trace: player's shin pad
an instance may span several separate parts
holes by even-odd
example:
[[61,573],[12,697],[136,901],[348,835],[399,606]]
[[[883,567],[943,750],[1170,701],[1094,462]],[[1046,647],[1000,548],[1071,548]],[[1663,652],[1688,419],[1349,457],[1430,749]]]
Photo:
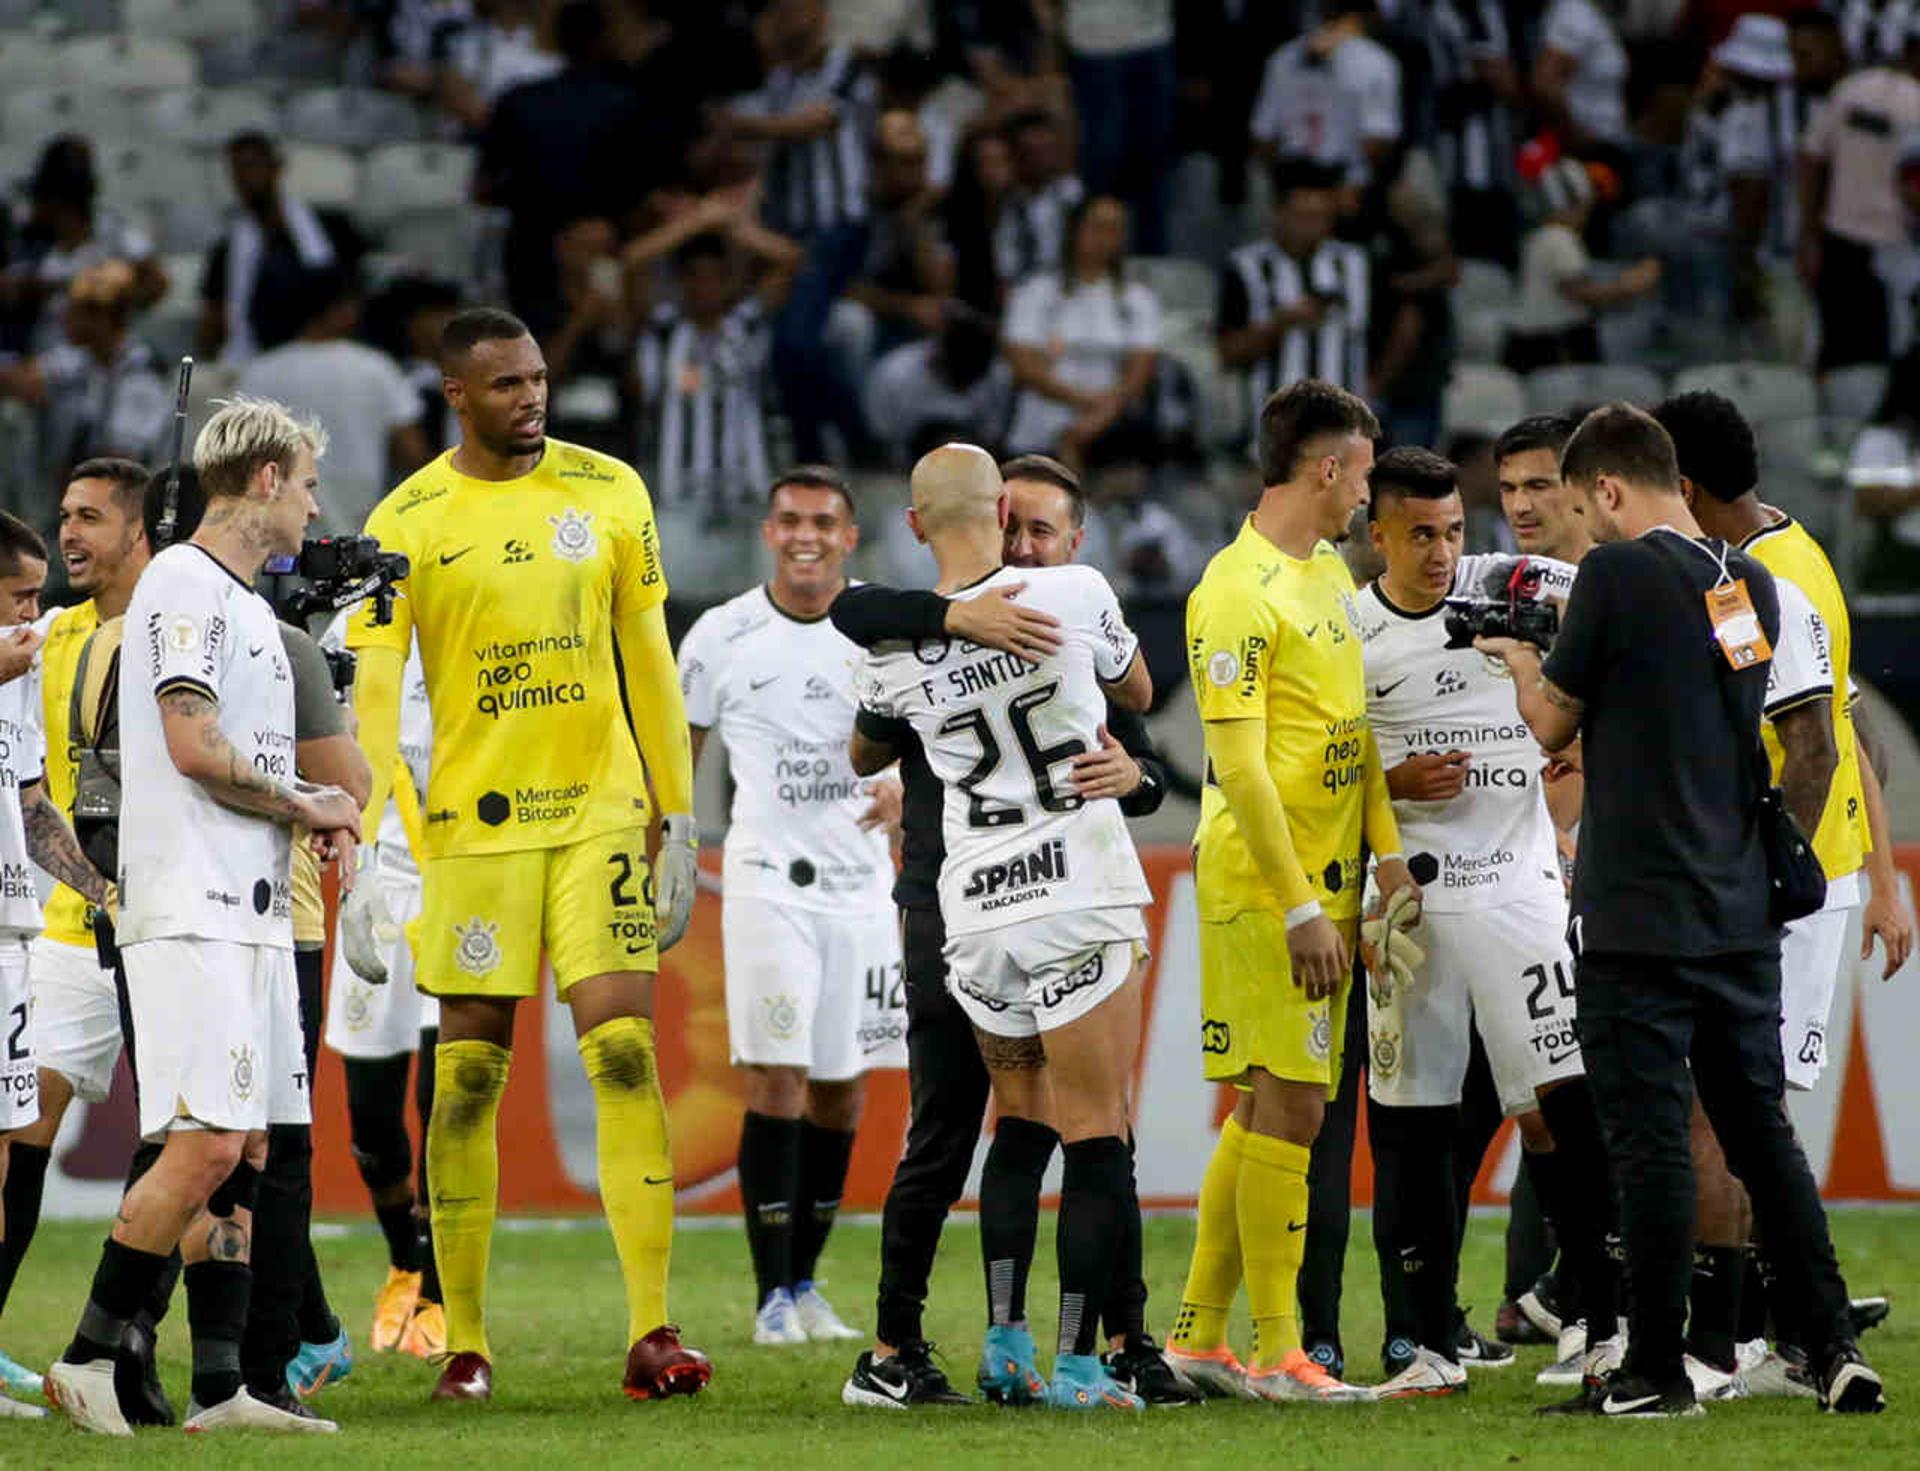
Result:
[[485,1285],[498,1195],[497,1113],[509,1071],[511,1051],[487,1041],[442,1041],[435,1050],[435,1097],[428,1129],[428,1179],[436,1256],[443,1288],[447,1322],[447,1348],[452,1353],[473,1352],[490,1357],[484,1326]]
[[635,1342],[666,1322],[666,1291],[672,1242],[674,1190],[666,1110],[657,1075],[652,1022],[627,1015],[604,1022],[579,1038],[578,1049],[595,1096],[600,1192],[623,1272],[629,1311],[629,1342]]

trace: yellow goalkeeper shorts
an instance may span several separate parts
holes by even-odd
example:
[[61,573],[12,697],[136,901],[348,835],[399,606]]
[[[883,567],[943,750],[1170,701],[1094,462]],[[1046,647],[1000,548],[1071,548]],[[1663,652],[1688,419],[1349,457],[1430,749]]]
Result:
[[417,985],[429,994],[531,997],[537,993],[543,949],[562,997],[580,979],[609,972],[655,971],[658,964],[652,886],[644,826],[634,826],[557,848],[439,857],[425,863],[417,950]]
[[[1208,1080],[1250,1087],[1249,1073],[1256,1068],[1286,1081],[1321,1085],[1331,1098],[1339,1086],[1350,982],[1328,998],[1311,1003],[1292,978],[1284,916],[1263,910],[1245,910],[1227,922],[1200,922],[1201,1036],[1204,1075]],[[1335,920],[1350,948],[1357,936],[1358,920]]]

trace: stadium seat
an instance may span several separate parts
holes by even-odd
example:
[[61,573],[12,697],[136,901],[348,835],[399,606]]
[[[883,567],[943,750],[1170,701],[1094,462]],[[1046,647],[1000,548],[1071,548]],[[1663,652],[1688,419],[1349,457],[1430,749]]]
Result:
[[1823,411],[1830,439],[1841,441],[1847,440],[1878,413],[1890,376],[1888,367],[1878,364],[1861,364],[1831,370],[1825,377],[1820,389]]
[[294,141],[366,150],[378,145],[415,140],[421,133],[420,117],[413,104],[393,94],[356,87],[322,87],[296,93],[287,104],[284,124],[287,137]]
[[285,148],[284,186],[312,204],[351,209],[358,199],[359,166],[356,159],[344,149],[313,144],[292,144]]
[[198,81],[198,62],[189,46],[174,40],[121,34],[89,36],[65,42],[60,49],[58,61],[62,78],[72,85],[121,92],[145,92],[191,86]]
[[134,325],[134,334],[148,343],[165,359],[170,361],[192,351],[200,312],[200,289],[204,264],[199,254],[171,254],[164,259],[164,267],[168,276],[168,292]]
[[262,10],[253,0],[122,0],[126,30],[139,36],[166,38],[191,43],[249,34],[261,28]]
[[1767,420],[1814,419],[1820,410],[1817,388],[1811,376],[1800,368],[1781,364],[1719,363],[1688,369],[1675,375],[1674,392],[1708,390],[1720,393],[1732,400],[1749,420],[1758,423]]
[[364,161],[357,212],[373,227],[414,213],[456,208],[467,204],[474,159],[471,149],[447,143],[394,143],[375,148]]
[[1774,418],[1755,420],[1761,467],[1760,492],[1762,499],[1781,507],[1801,521],[1818,538],[1825,542],[1832,534],[1837,515],[1845,504],[1845,494],[1837,482],[1842,461],[1829,450],[1823,422],[1817,418]]
[[217,149],[236,133],[253,129],[275,135],[280,129],[277,108],[267,93],[240,87],[196,87],[156,93],[145,101],[141,114],[148,138],[200,149]]
[[57,45],[34,34],[6,32],[0,34],[0,86],[9,92],[22,87],[43,86],[56,75]]
[[479,274],[479,258],[484,236],[484,223],[478,211],[468,206],[409,212],[386,221],[380,231],[384,248],[406,270],[464,282],[474,280]]
[[1242,376],[1224,370],[1219,360],[1210,318],[1179,316],[1166,323],[1160,350],[1181,363],[1192,377],[1200,422],[1199,429],[1202,444],[1237,451],[1243,450],[1246,435],[1245,386]]
[[1470,259],[1460,262],[1460,278],[1450,293],[1461,361],[1473,363],[1493,363],[1499,360],[1516,292],[1513,276],[1498,264]]
[[216,184],[213,163],[203,155],[162,142],[150,144],[108,142],[95,145],[102,199],[149,222],[163,251],[178,252],[203,248],[217,235],[220,225],[220,191]]
[[1461,362],[1455,364],[1445,391],[1442,410],[1443,431],[1446,435],[1466,431],[1497,434],[1524,416],[1526,412],[1526,394],[1520,378],[1508,369],[1488,364]]
[[1561,412],[1621,399],[1643,407],[1653,405],[1664,393],[1661,378],[1650,369],[1627,363],[1563,364],[1536,370],[1525,377],[1526,408],[1533,413]]
[[0,27],[9,30],[31,30],[47,36],[62,36],[119,31],[124,23],[119,0],[0,0]]
[[0,134],[10,139],[32,139],[39,145],[62,133],[82,133],[98,144],[111,140],[132,140],[139,136],[139,120],[134,96],[109,88],[49,85],[8,89],[0,108]]
[[1164,313],[1184,317],[1201,317],[1211,324],[1216,310],[1217,285],[1214,273],[1198,261],[1169,257],[1134,256],[1127,261],[1128,274],[1154,292]]

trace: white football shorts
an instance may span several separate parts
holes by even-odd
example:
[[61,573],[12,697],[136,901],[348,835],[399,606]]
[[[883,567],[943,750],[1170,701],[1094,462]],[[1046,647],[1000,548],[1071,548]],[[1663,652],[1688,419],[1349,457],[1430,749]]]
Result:
[[1089,1013],[1123,987],[1136,964],[1147,955],[1145,919],[1137,907],[1110,907],[1060,913],[948,939],[945,948],[950,992],[976,1028],[1002,1037],[1032,1037],[1068,1024]]
[[93,1104],[107,1099],[124,1042],[114,973],[99,966],[95,947],[66,944],[43,935],[32,940],[27,953],[39,1066],[63,1076],[78,1099]]
[[122,947],[138,1054],[141,1135],[155,1141],[172,1129],[261,1130],[274,1123],[310,1123],[309,1083],[298,1011],[298,994],[293,950],[202,938],[160,938]]
[[38,1062],[36,1056],[34,1010],[30,994],[27,941],[17,933],[0,932],[0,1135],[30,1126],[39,1119]]
[[803,1068],[813,1080],[846,1081],[872,1070],[906,1067],[906,1015],[897,920],[889,904],[837,914],[777,905],[759,897],[724,901],[722,921],[726,997],[731,1057],[733,1064]]
[[324,1039],[327,1046],[345,1058],[372,1060],[410,1054],[418,1048],[420,1030],[438,1025],[438,1000],[417,990],[414,951],[403,931],[420,914],[422,886],[418,872],[403,873],[377,866],[361,879],[381,884],[391,915],[402,932],[387,953],[388,979],[384,984],[370,984],[359,977],[346,962],[336,927]]
[[1782,1015],[1781,1038],[1787,1087],[1800,1091],[1812,1090],[1819,1081],[1827,1061],[1827,1025],[1836,988],[1845,960],[1845,941],[1854,913],[1863,901],[1858,873],[1829,882],[1827,901],[1820,910],[1785,927],[1781,947]]
[[1417,1107],[1444,1106],[1459,1102],[1469,1059],[1470,1025],[1479,1028],[1504,1112],[1510,1117],[1536,1108],[1536,1090],[1543,1085],[1584,1074],[1575,1025],[1573,958],[1564,936],[1568,914],[1563,901],[1533,898],[1474,912],[1426,914],[1411,934],[1427,955],[1411,989],[1396,986],[1386,1007],[1375,1004],[1369,987],[1369,1090],[1375,1101],[1388,1106]]

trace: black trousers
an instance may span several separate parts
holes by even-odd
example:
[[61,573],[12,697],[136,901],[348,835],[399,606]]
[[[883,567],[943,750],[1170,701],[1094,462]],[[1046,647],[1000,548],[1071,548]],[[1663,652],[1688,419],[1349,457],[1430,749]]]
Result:
[[1769,1244],[1783,1303],[1794,1322],[1806,1324],[1806,1348],[1819,1368],[1836,1346],[1850,1341],[1847,1293],[1835,1257],[1818,1188],[1785,1111],[1778,951],[1689,959],[1586,953],[1577,962],[1578,1027],[1587,1069],[1617,1180],[1632,1183],[1620,1192],[1620,1212],[1631,1290],[1628,1369],[1663,1384],[1681,1376],[1696,1205],[1688,1122],[1695,1088],[1733,1172],[1751,1196],[1757,1230]]
[[882,1265],[877,1307],[878,1340],[892,1346],[918,1342],[930,1274],[945,1219],[962,1193],[983,1123],[991,1086],[970,1022],[946,989],[944,922],[937,910],[902,910],[903,977],[906,988],[911,1115],[905,1150],[894,1174],[883,1211]]
[[[248,1386],[261,1391],[281,1387],[286,1363],[300,1350],[304,1329],[330,1317],[311,1243],[312,1186],[310,1125],[270,1125],[267,1162],[259,1180],[253,1215],[252,1288],[241,1354]],[[323,952],[317,949],[295,951],[301,1025],[310,1101],[322,1023],[323,995]]]
[[[1340,1314],[1345,1260],[1350,1228],[1351,1169],[1363,1075],[1369,1042],[1364,992],[1356,990],[1349,998],[1344,1054],[1338,1092],[1328,1103],[1310,1154],[1308,1217],[1305,1249],[1297,1285],[1302,1337],[1308,1348],[1321,1341],[1340,1345]],[[1365,986],[1364,973],[1356,964],[1354,986]]]

